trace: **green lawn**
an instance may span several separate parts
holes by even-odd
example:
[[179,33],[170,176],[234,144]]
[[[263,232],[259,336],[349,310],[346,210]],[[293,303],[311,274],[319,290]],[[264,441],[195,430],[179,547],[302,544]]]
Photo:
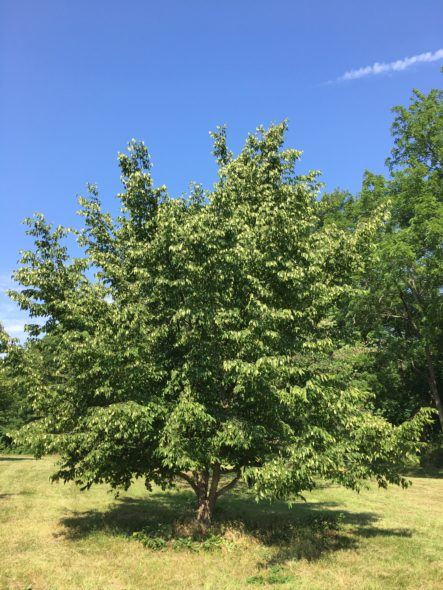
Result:
[[2,552],[0,570],[0,587],[10,589],[96,590],[103,589],[251,589],[264,587],[287,589],[412,589],[435,590],[443,588],[443,478],[413,477],[413,487],[406,490],[392,488],[387,491],[373,488],[358,494],[334,486],[324,487],[308,495],[306,504],[299,502],[290,508],[283,504],[255,504],[243,489],[222,499],[218,510],[219,531],[207,545],[172,539],[163,550],[148,549],[131,534],[144,528],[168,530],[168,523],[177,522],[189,508],[192,497],[184,488],[164,493],[160,490],[148,495],[140,481],[116,500],[103,486],[81,493],[74,485],[50,484],[49,479],[53,465],[51,457],[38,461],[26,457],[1,456],[0,461],[0,533]]

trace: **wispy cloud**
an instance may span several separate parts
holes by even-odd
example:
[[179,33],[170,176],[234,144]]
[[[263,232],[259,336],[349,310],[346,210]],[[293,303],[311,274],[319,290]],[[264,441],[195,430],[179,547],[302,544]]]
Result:
[[390,63],[383,63],[376,62],[372,65],[367,66],[354,70],[348,71],[338,78],[338,81],[346,81],[353,80],[368,76],[381,74],[388,72],[402,71],[416,64],[432,62],[443,59],[443,49],[439,49],[434,52],[428,52],[398,60]]

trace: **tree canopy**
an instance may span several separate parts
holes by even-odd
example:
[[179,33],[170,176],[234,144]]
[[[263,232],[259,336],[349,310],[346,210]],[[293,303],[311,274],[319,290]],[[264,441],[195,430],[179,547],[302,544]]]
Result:
[[[195,184],[187,197],[169,198],[165,186],[154,187],[148,150],[142,142],[133,141],[118,158],[123,186],[120,215],[116,218],[103,211],[97,188],[91,184],[89,197],[80,199],[84,226],[78,231],[49,225],[41,215],[27,221],[36,247],[24,253],[15,278],[24,288],[13,295],[22,308],[41,321],[29,327],[38,358],[37,369],[29,376],[36,419],[22,430],[19,438],[31,444],[37,456],[56,450],[62,457],[55,479],[73,480],[85,487],[101,482],[128,488],[134,477],[144,477],[148,490],[153,482],[167,487],[180,477],[197,493],[199,521],[209,524],[217,497],[243,479],[261,499],[291,498],[314,487],[319,476],[355,489],[372,476],[382,485],[405,482],[400,474],[402,465],[416,453],[423,425],[430,420],[426,409],[397,427],[373,412],[371,393],[353,386],[355,350],[343,331],[342,312],[350,298],[365,292],[354,280],[362,272],[384,214],[382,208],[349,231],[323,221],[317,172],[299,175],[295,167],[301,152],[284,148],[285,122],[251,134],[236,159],[227,147],[225,128],[213,132],[214,152],[219,168],[219,179],[211,192]],[[85,255],[72,257],[63,238],[74,232]]]
[[440,425],[443,430],[443,134],[443,92],[434,89],[427,95],[415,90],[408,107],[394,107],[395,118],[392,127],[394,145],[387,163],[391,173],[390,178],[366,172],[361,193],[355,198],[348,194],[337,192],[326,197],[326,223],[332,223],[352,231],[358,221],[370,218],[379,206],[384,206],[389,214],[375,236],[377,244],[367,262],[365,273],[360,277],[361,285],[366,289],[367,297],[358,299],[359,308],[354,320],[360,331],[361,336],[375,352],[367,369],[373,384],[379,393],[380,405],[390,418],[397,421],[431,402],[438,410]]
[[[31,366],[36,367],[32,343],[28,346],[20,346],[17,339],[11,338],[0,322],[0,450],[7,450],[12,444],[12,439],[8,433],[20,427],[32,419],[32,409],[28,399],[28,391],[31,384],[30,380]],[[14,447],[16,451],[26,449]]]

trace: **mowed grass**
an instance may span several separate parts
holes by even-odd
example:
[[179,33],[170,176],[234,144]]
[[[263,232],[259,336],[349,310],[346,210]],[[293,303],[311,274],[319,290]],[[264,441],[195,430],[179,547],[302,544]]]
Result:
[[53,457],[37,461],[27,457],[1,456],[0,461],[0,587],[8,589],[96,590],[103,589],[250,589],[263,587],[289,589],[404,589],[443,590],[443,478],[414,477],[412,488],[380,490],[375,486],[358,494],[335,486],[323,487],[306,496],[307,502],[298,502],[290,508],[283,503],[257,505],[243,488],[220,500],[217,517],[221,542],[208,550],[181,548],[170,543],[160,552],[145,547],[131,535],[147,526],[156,528],[177,521],[189,508],[192,496],[185,488],[164,492],[157,490],[148,494],[140,481],[116,499],[102,485],[83,493],[72,484],[51,484],[49,479],[54,463]]

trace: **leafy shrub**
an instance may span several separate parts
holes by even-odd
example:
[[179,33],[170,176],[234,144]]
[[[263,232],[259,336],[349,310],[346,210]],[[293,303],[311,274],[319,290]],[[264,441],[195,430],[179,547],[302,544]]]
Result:
[[183,536],[176,536],[173,525],[166,525],[162,524],[155,527],[146,527],[142,530],[133,533],[133,538],[142,543],[145,547],[156,551],[160,551],[169,547],[176,551],[188,551],[194,553],[198,553],[204,551],[211,551],[222,546],[224,540],[221,535],[215,534]]
[[294,577],[293,575],[284,572],[283,568],[280,566],[272,566],[269,570],[267,575],[262,575],[260,574],[249,577],[245,580],[247,584],[259,585],[263,585],[284,584],[288,582],[293,581]]
[[142,543],[144,547],[152,550],[159,551],[164,549],[168,546],[164,538],[151,536],[143,531],[133,532],[133,537]]

